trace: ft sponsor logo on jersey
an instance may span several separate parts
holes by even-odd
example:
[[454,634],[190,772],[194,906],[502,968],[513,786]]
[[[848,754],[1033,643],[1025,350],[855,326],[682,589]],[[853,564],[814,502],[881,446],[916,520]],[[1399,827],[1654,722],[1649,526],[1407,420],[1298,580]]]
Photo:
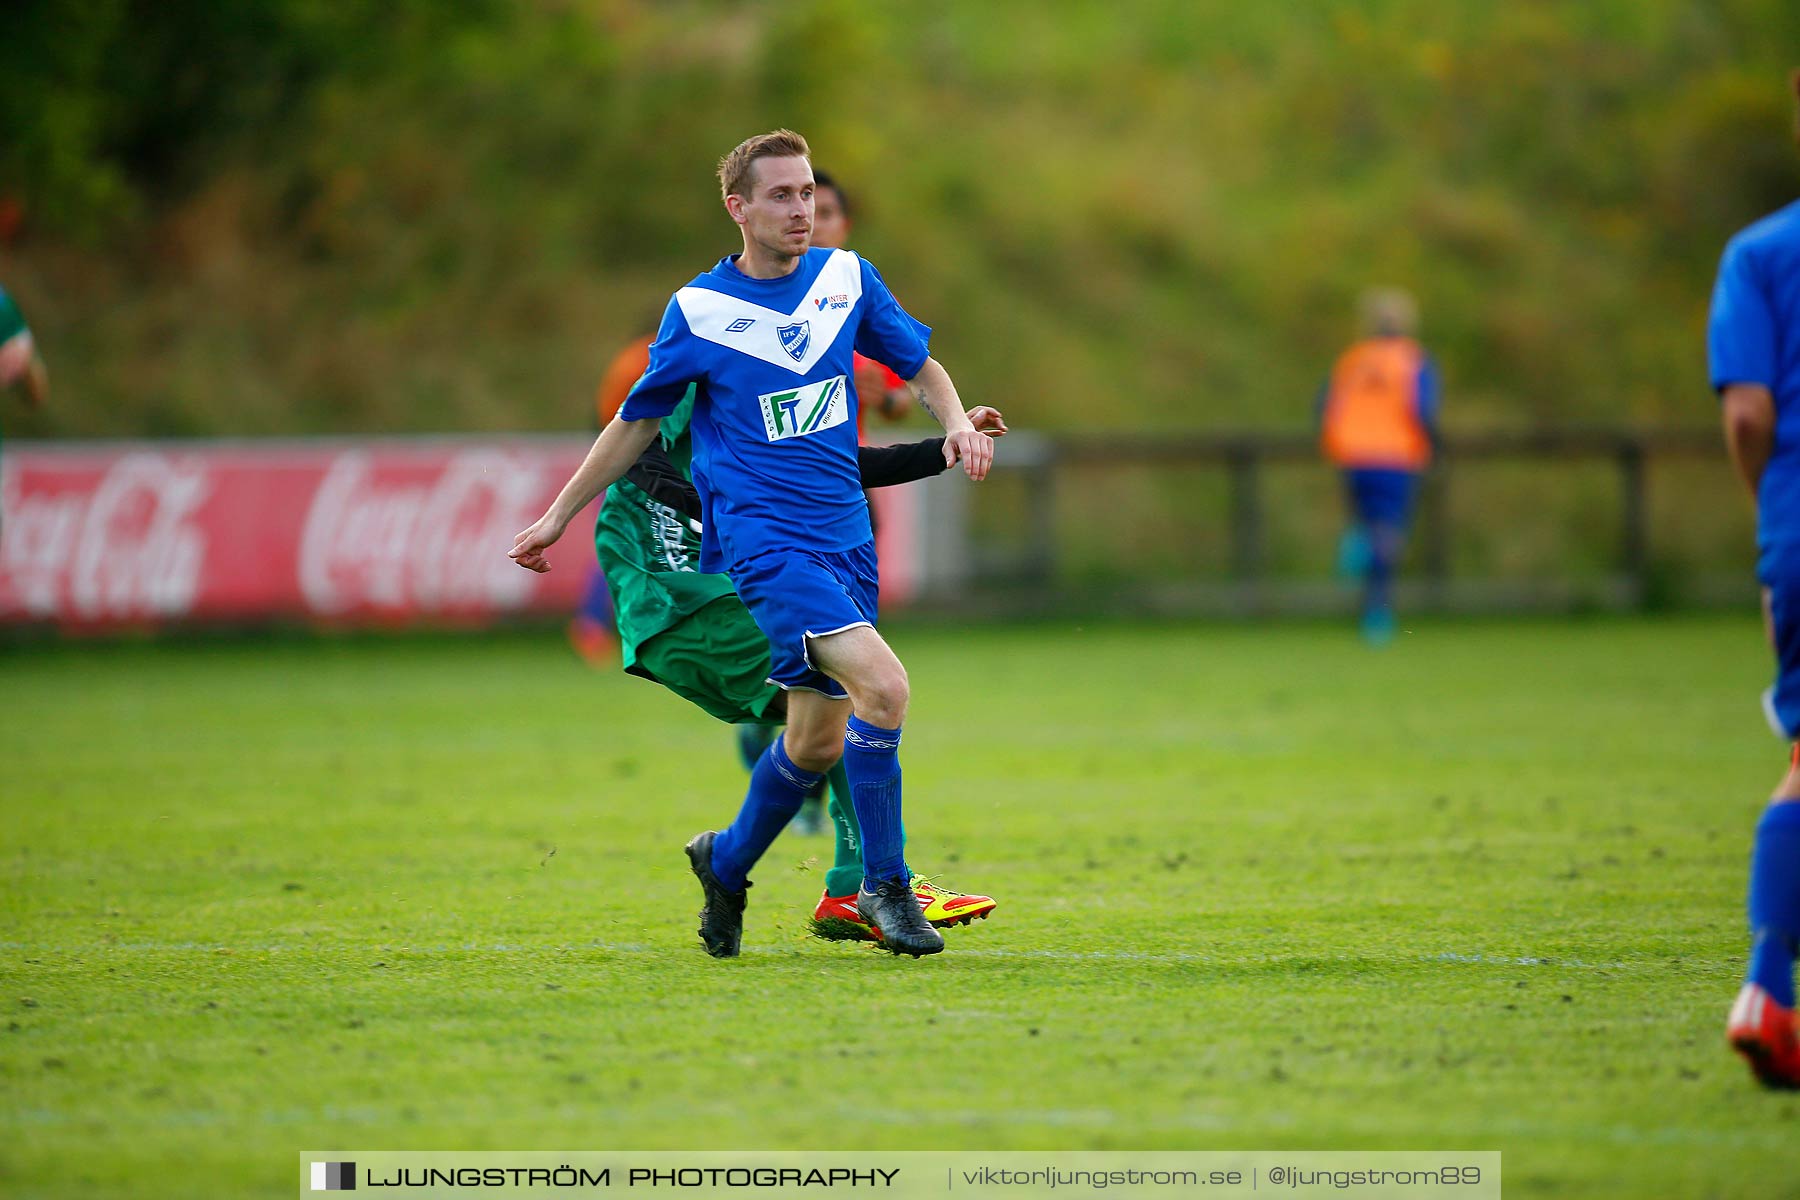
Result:
[[847,309],[850,305],[849,295],[840,293],[832,295],[824,295],[817,297],[813,300],[816,309],[820,311]]
[[768,438],[771,442],[808,435],[843,424],[849,417],[846,390],[846,377],[841,375],[831,379],[789,390],[761,395],[759,401]]

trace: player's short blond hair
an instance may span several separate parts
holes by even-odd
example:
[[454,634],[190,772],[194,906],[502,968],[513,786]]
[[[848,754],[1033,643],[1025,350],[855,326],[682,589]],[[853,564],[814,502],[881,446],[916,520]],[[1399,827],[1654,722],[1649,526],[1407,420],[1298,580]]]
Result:
[[784,128],[752,137],[741,143],[719,162],[718,173],[723,196],[744,195],[751,178],[753,165],[757,159],[768,157],[799,157],[810,161],[810,150],[804,136]]
[[1389,336],[1412,337],[1417,332],[1418,318],[1417,304],[1412,295],[1404,289],[1389,287],[1366,290],[1358,300],[1363,332],[1369,336]]

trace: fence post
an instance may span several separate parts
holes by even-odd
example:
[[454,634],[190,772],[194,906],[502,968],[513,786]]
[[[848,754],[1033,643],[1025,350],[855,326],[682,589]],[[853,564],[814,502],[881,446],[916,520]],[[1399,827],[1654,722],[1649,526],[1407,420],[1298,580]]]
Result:
[[1237,441],[1227,450],[1233,569],[1249,606],[1256,607],[1256,586],[1260,579],[1263,554],[1263,525],[1260,498],[1260,448],[1250,441]]
[[1440,452],[1424,481],[1423,564],[1429,605],[1439,609],[1445,604],[1450,568],[1449,542],[1451,519],[1450,494],[1451,472],[1449,459]]
[[1054,579],[1056,551],[1056,480],[1059,452],[1055,443],[1048,443],[1027,470],[1025,486],[1027,511],[1030,516],[1032,533],[1027,552],[1026,577],[1038,583],[1049,585]]
[[1646,497],[1646,454],[1642,441],[1634,435],[1625,435],[1618,444],[1616,458],[1620,471],[1622,491],[1621,566],[1631,592],[1630,603],[1641,607],[1648,594],[1648,509]]

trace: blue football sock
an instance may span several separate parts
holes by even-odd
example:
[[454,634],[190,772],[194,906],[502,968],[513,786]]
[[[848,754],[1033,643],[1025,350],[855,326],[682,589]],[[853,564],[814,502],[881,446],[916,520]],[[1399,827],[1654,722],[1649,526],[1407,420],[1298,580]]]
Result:
[[713,843],[712,868],[722,884],[732,891],[742,891],[749,872],[800,808],[807,792],[820,780],[821,774],[805,771],[793,764],[785,750],[784,738],[778,736],[753,766],[749,787],[739,814],[729,827],[717,835]]
[[1754,943],[1746,981],[1762,986],[1778,1004],[1792,1008],[1795,1002],[1793,974],[1797,937],[1800,933],[1800,802],[1786,801],[1770,804],[1757,826],[1749,886],[1748,913]]
[[852,716],[847,723],[843,761],[861,834],[864,886],[872,890],[880,880],[909,877],[904,860],[904,837],[901,816],[901,771],[898,754],[902,730],[880,728]]
[[1399,529],[1389,524],[1377,523],[1369,527],[1369,552],[1365,564],[1364,612],[1389,614],[1392,608],[1392,583],[1403,543],[1403,535]]

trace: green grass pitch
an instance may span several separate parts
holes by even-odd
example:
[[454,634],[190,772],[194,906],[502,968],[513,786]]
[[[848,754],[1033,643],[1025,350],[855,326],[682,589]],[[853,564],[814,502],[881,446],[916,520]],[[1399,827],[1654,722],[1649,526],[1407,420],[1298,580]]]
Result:
[[[920,962],[805,936],[827,843],[784,835],[755,875],[742,959],[717,963],[700,952],[683,841],[729,819],[743,788],[727,730],[652,685],[579,666],[555,635],[16,648],[0,651],[1,968],[0,1191],[10,1197],[172,1194],[288,1195],[298,1149],[1005,1148],[1500,1149],[1508,1196],[1800,1195],[1800,1100],[1756,1091],[1721,1039],[1741,968],[1744,877],[1752,824],[1784,761],[1755,706],[1769,663],[1754,619],[1418,624],[1378,653],[1336,625],[897,628],[916,694],[904,751],[912,865],[1001,900],[993,920],[948,932],[948,952]],[[870,1093],[903,1125],[870,1121]]]

